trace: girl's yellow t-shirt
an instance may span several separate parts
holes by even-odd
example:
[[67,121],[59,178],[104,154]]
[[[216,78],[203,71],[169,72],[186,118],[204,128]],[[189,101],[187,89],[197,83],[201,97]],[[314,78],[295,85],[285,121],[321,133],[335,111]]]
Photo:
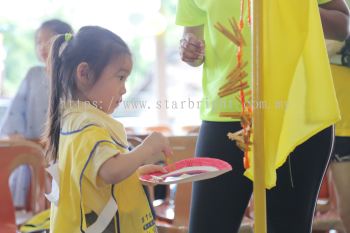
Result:
[[98,172],[101,165],[108,159],[121,153],[127,152],[127,143],[125,131],[123,126],[108,115],[89,104],[80,102],[71,102],[62,109],[62,128],[60,136],[58,165],[59,171],[59,189],[60,193],[58,205],[52,204],[51,209],[50,232],[54,233],[71,232],[69,233],[82,232],[86,229],[85,215],[92,211],[98,215],[112,196],[114,197],[118,206],[118,210],[114,218],[115,232],[134,233],[151,233],[156,232],[156,226],[149,205],[148,201],[136,172],[118,184],[112,185],[107,184],[98,177]]

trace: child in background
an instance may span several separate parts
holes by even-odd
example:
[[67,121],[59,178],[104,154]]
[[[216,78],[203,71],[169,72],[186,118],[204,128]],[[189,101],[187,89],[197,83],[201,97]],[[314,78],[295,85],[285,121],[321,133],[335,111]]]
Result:
[[127,45],[120,37],[108,30],[97,26],[87,26],[80,29],[74,37],[70,34],[60,35],[56,38],[52,46],[50,59],[51,77],[51,93],[46,138],[47,152],[58,172],[58,177],[53,179],[58,183],[59,198],[51,203],[50,232],[102,232],[151,233],[156,232],[156,228],[149,204],[139,179],[139,174],[144,174],[152,171],[165,171],[161,166],[147,165],[164,159],[162,152],[167,156],[172,153],[166,138],[158,133],[153,133],[141,144],[132,151],[128,151],[128,144],[125,130],[122,124],[116,121],[109,115],[115,110],[122,100],[122,96],[126,93],[125,83],[132,69],[132,61],[131,54]]
[[[48,55],[50,43],[50,39],[57,34],[68,33],[72,33],[72,27],[65,22],[55,19],[43,22],[37,30],[35,34],[35,45],[37,57],[45,66],[37,66],[30,68],[21,84],[17,93],[6,112],[4,119],[0,128],[0,134],[2,137],[6,136],[12,139],[21,138],[37,141],[39,140],[44,131],[44,124],[46,120],[48,104],[49,94],[48,90],[49,84],[46,71],[46,62]],[[26,204],[26,199],[30,182],[30,168],[27,166],[21,166],[14,171],[10,178],[10,188],[13,196],[14,206],[18,209],[24,208]]]

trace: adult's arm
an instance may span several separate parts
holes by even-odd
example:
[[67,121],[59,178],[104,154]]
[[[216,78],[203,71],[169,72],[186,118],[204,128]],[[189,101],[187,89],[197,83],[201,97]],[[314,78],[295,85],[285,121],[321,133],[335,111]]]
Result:
[[324,33],[326,39],[330,39],[342,41],[346,39],[349,35],[349,10],[347,5],[344,0],[333,0],[327,3],[319,5],[320,14]]
[[180,55],[182,60],[188,64],[195,67],[201,65],[204,61],[205,53],[204,55],[205,49],[204,35],[203,31],[204,27],[205,26],[201,25],[200,26],[188,27],[184,27],[184,30],[183,37],[180,41]]

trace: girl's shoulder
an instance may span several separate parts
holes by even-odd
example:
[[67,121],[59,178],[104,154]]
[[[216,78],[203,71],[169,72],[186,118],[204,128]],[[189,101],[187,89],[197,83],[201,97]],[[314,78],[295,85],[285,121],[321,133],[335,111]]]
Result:
[[79,112],[71,112],[63,117],[62,124],[62,131],[69,132],[81,132],[81,133],[93,130],[94,131],[103,131],[107,132],[107,130],[88,113],[81,114],[83,113]]
[[26,77],[29,78],[41,77],[46,76],[46,70],[44,66],[34,66],[30,68],[27,73]]
[[23,81],[28,83],[29,85],[33,84],[33,85],[42,84],[47,87],[48,83],[47,75],[45,67],[41,66],[34,66],[29,69]]

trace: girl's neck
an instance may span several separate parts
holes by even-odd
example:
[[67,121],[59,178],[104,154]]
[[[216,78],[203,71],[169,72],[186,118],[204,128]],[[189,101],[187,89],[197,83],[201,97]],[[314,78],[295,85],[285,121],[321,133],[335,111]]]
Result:
[[91,102],[86,96],[84,93],[79,92],[78,94],[73,97],[74,102],[75,101],[86,102]]

